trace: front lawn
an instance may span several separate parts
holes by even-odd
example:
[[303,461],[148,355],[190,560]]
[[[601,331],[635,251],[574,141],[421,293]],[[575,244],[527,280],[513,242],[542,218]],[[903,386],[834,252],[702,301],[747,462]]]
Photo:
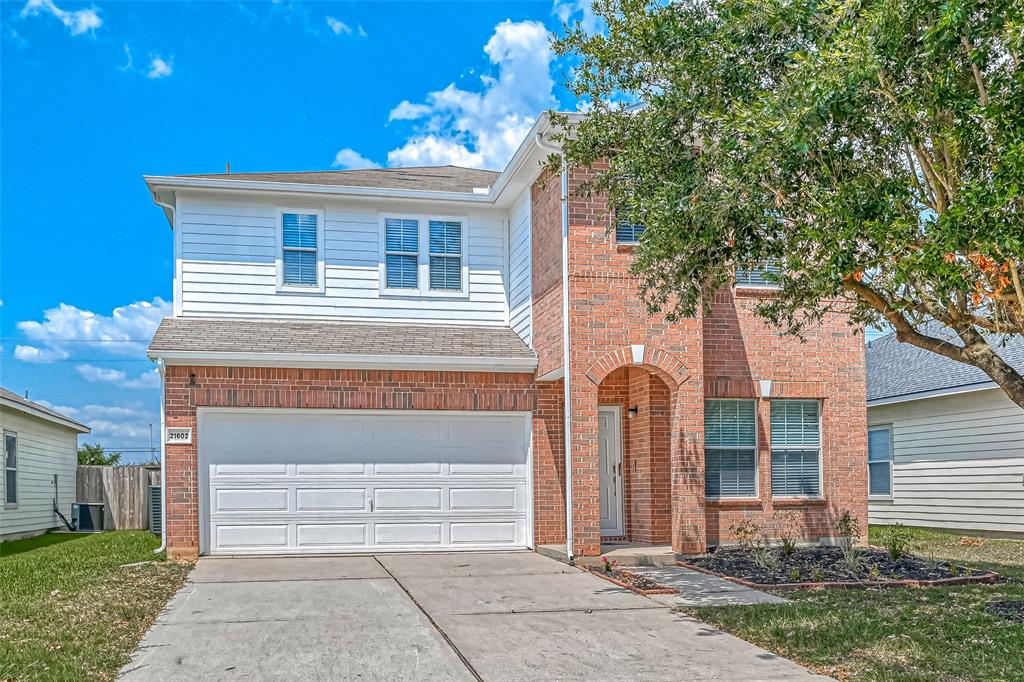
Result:
[[[900,681],[1024,680],[1024,625],[987,613],[984,607],[991,601],[1024,600],[1024,541],[966,538],[961,533],[913,529],[916,553],[980,569],[991,569],[1009,577],[1009,581],[988,585],[910,589],[834,590],[805,590],[781,593],[791,604],[730,607],[681,607],[685,611],[709,623],[824,674],[842,679]],[[870,528],[871,541],[877,542],[879,528]]]
[[[0,544],[0,680],[52,679],[67,680],[104,680],[114,678],[162,607],[183,584],[190,566],[157,560],[152,551],[160,541],[147,531],[121,531],[90,535],[55,534]],[[145,565],[121,568],[125,565],[145,561],[154,561]]]

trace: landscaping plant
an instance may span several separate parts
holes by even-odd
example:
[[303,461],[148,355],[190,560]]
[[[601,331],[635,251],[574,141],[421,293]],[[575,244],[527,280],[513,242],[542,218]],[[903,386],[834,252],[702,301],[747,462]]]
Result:
[[761,527],[749,518],[744,520],[731,525],[729,529],[732,536],[736,541],[739,547],[749,552],[753,550],[759,539],[761,534]]
[[902,523],[897,522],[889,526],[886,526],[881,535],[882,544],[888,551],[890,556],[893,561],[898,561],[905,552],[913,546],[913,536]]
[[777,512],[773,515],[775,522],[777,536],[782,548],[783,554],[788,557],[793,555],[796,551],[797,547],[797,540],[800,535],[800,518],[798,513],[794,511],[787,512]]

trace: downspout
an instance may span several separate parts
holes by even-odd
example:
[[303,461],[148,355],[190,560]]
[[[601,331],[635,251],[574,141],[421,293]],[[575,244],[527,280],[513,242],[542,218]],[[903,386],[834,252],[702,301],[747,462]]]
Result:
[[[565,491],[566,555],[571,564],[574,560],[574,524],[573,511],[572,436],[570,342],[569,264],[568,247],[569,243],[568,164],[562,154],[561,173],[561,212],[562,250],[562,329],[563,355],[563,394]],[[561,149],[544,141],[541,133],[537,133],[535,139],[537,146],[553,153],[561,153]]]
[[[154,554],[158,554],[166,550],[167,542],[167,488],[166,465],[166,451],[165,380],[165,362],[161,359],[157,359],[157,365],[160,377],[160,460],[161,476],[160,480],[161,500],[161,545],[154,550]],[[157,193],[153,191],[152,196],[153,202],[168,212],[171,225],[173,230],[174,222],[175,206],[159,200]]]
[[161,503],[161,545],[153,551],[155,555],[165,551],[167,542],[167,515],[166,502],[167,498],[166,485],[166,439],[164,435],[166,431],[165,416],[165,365],[163,359],[157,359],[157,365],[160,377],[160,387],[161,391],[160,404],[160,435]]

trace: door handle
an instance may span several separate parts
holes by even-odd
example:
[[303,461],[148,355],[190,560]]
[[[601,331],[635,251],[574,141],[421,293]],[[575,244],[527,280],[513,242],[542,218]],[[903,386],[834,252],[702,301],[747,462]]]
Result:
[[375,511],[374,510],[374,502],[373,498],[369,498],[369,507],[371,512]]

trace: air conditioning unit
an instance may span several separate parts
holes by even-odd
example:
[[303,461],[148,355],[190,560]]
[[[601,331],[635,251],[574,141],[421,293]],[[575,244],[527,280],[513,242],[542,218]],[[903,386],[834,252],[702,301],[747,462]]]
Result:
[[96,532],[104,530],[104,503],[81,503],[77,502],[72,504],[72,525],[76,531],[83,532]]
[[159,535],[162,531],[163,519],[161,501],[161,486],[149,486],[149,529],[154,533]]

